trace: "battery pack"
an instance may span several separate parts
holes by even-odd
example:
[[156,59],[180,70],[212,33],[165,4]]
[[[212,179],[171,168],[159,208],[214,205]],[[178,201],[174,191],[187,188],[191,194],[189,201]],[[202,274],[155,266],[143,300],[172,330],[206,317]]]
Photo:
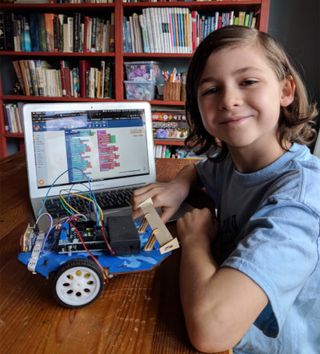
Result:
[[132,219],[129,215],[127,216],[111,216],[106,218],[106,222],[110,243],[110,245],[117,255],[125,255],[132,254],[140,252],[141,245],[140,244],[140,239],[139,234]]

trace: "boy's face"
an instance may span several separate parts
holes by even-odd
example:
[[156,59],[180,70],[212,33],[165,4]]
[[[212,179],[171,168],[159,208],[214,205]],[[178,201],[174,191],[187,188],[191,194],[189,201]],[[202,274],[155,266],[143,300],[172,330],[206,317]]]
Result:
[[247,45],[222,49],[210,55],[201,76],[198,91],[198,104],[204,126],[208,132],[226,143],[230,150],[248,148],[265,149],[275,146],[279,147],[277,136],[277,129],[280,112],[280,106],[286,107],[293,101],[294,88],[289,80],[279,81],[260,47],[252,45]]

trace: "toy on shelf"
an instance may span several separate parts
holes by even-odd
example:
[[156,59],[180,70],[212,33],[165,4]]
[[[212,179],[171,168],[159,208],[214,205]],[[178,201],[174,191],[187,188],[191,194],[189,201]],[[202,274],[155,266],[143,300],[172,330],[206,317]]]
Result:
[[70,308],[77,308],[85,306],[97,299],[103,289],[104,283],[109,281],[115,275],[133,272],[150,270],[159,264],[170,255],[171,251],[179,247],[177,239],[173,238],[153,206],[150,198],[140,205],[143,216],[133,221],[130,216],[111,216],[106,218],[105,223],[97,223],[84,215],[80,214],[61,219],[55,226],[51,224],[47,231],[39,230],[38,225],[39,217],[34,226],[29,225],[21,238],[21,250],[18,256],[19,261],[26,265],[29,271],[36,273],[52,280],[54,297],[62,306]]

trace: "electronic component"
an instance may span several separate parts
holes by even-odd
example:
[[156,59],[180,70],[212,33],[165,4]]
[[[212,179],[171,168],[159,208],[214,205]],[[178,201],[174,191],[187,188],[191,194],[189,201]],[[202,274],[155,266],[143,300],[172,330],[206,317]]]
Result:
[[136,253],[140,252],[140,238],[134,223],[130,216],[111,216],[107,218],[107,226],[110,243],[111,248],[115,251],[116,255],[122,255]]
[[41,252],[42,246],[44,240],[45,234],[41,232],[42,233],[38,233],[35,237],[35,243],[27,266],[28,270],[34,273],[35,273],[35,269]]
[[31,251],[32,248],[34,244],[35,240],[34,227],[32,227],[29,223],[24,233],[21,237],[20,240],[20,244],[21,250],[22,252],[26,252]]
[[[101,226],[97,226],[95,222],[91,220],[88,221],[74,222],[74,227],[69,223],[66,222],[62,224],[59,230],[55,230],[58,232],[57,242],[55,247],[58,253],[66,253],[81,252],[85,251],[84,243],[86,247],[90,250],[106,250],[106,245],[102,233]],[[83,242],[80,240],[77,231],[81,235]]]

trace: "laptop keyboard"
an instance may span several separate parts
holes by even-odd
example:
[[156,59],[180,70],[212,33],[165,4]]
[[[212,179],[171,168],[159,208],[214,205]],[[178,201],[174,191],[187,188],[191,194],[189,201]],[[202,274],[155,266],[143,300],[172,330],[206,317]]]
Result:
[[[101,208],[103,210],[113,209],[131,206],[131,200],[134,188],[130,188],[128,189],[122,189],[99,192],[94,193],[98,204]],[[64,196],[68,203],[75,209],[80,213],[87,214],[93,211],[92,204],[87,200],[70,194],[70,196]],[[53,198],[46,201],[46,208],[53,218],[57,218],[67,216],[68,214],[62,206],[61,202],[59,198]]]

